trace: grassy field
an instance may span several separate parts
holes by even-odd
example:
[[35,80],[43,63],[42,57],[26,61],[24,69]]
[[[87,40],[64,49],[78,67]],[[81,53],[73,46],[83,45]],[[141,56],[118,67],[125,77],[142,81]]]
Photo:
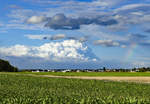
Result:
[[89,80],[73,79],[53,78],[35,77],[22,75],[0,74],[0,104],[149,104],[150,100],[150,85],[148,84],[129,83],[125,82],[100,81],[96,80]]
[[150,76],[150,72],[65,72],[67,73],[59,72],[19,72],[19,74],[28,74],[43,75],[49,75],[64,76],[124,76],[122,77],[128,76],[132,77],[139,76]]

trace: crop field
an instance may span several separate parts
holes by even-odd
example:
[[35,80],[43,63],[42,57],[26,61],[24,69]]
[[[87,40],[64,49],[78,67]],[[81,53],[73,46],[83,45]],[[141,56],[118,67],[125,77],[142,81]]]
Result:
[[148,84],[133,83],[123,82],[103,81],[97,80],[89,80],[73,79],[55,78],[37,77],[22,75],[0,74],[0,104],[149,104],[150,100],[150,85]]
[[150,77],[150,72],[65,72],[67,73],[59,72],[19,72],[19,74],[27,74],[42,75],[48,75],[63,76],[94,76],[92,77],[99,76],[116,76],[131,77],[140,76],[143,77],[141,76],[145,77],[143,76],[147,77],[146,76]]

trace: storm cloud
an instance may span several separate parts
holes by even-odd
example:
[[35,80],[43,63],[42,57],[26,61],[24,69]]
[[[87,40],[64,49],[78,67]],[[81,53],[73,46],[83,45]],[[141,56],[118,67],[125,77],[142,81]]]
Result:
[[103,15],[102,17],[100,16],[95,17],[91,18],[79,17],[77,18],[67,17],[63,14],[57,14],[52,17],[34,16],[30,17],[27,21],[27,23],[35,24],[39,23],[46,22],[45,27],[46,27],[56,30],[60,29],[65,30],[73,30],[80,29],[80,26],[83,25],[95,24],[97,25],[106,26],[113,25],[118,23],[117,20],[116,20],[112,18],[103,18]]
[[91,18],[80,18],[82,17],[77,18],[73,18],[67,17],[63,14],[56,14],[56,15],[50,18],[49,19],[47,23],[46,22],[45,27],[48,27],[56,30],[59,29],[71,30],[80,29],[80,26],[83,25],[95,24],[105,26],[116,24],[117,24],[117,21],[113,19],[101,19],[101,17]]

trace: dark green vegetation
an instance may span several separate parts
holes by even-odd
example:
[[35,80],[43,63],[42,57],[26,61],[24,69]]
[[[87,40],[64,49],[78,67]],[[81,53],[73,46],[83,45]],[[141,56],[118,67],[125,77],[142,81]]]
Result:
[[11,65],[10,64],[9,62],[4,60],[0,59],[0,72],[17,72],[19,70],[17,68]]
[[59,72],[19,72],[19,74],[28,74],[43,75],[49,75],[64,76],[124,76],[122,77],[128,76],[132,77],[139,76],[150,76],[150,72],[65,72],[67,73]]
[[148,84],[139,84],[135,83],[119,82],[104,81],[92,80],[85,80],[75,79],[51,78],[35,77],[20,75],[0,74],[0,104],[149,104],[150,102],[150,85]]

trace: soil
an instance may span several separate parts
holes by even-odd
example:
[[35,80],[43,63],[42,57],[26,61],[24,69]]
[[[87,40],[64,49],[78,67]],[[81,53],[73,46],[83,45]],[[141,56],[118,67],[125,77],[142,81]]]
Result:
[[[94,77],[80,76],[61,76],[47,75],[40,75],[26,74],[14,74],[17,75],[24,75],[28,76],[41,77],[57,78],[64,78],[71,79],[69,78],[76,79],[80,79],[95,80],[99,80],[112,81],[127,82],[131,82],[146,83],[150,83],[150,77],[120,77],[116,76],[118,77],[112,77],[114,76],[110,77],[112,76],[106,77]],[[9,74],[7,73],[0,73],[1,74]]]
[[150,83],[150,77],[93,77],[79,76],[59,76],[45,75],[39,75],[42,77],[59,78],[67,78],[78,79],[82,79],[97,80],[104,80],[117,81],[132,82],[148,83]]

